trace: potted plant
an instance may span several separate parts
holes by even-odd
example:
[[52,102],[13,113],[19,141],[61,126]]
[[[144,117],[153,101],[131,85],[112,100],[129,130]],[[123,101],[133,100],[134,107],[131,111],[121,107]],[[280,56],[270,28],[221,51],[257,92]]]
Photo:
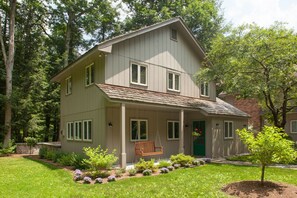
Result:
[[202,131],[197,128],[196,127],[192,133],[192,136],[197,137],[201,136],[202,135]]

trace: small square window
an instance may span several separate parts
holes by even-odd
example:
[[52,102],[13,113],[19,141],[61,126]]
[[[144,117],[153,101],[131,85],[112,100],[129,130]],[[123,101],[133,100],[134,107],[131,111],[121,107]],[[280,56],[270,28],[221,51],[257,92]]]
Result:
[[177,41],[177,30],[175,29],[171,29],[171,39],[173,39],[173,40]]

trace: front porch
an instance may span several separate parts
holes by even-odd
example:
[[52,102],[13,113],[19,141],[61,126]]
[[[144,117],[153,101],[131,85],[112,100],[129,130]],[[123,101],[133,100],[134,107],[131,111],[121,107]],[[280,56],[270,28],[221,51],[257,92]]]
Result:
[[[163,146],[163,155],[151,156],[151,158],[159,159],[170,158],[171,155],[182,153],[189,155],[197,155],[205,157],[211,157],[211,120],[198,111],[180,109],[164,107],[160,107],[144,104],[110,103],[110,104],[106,111],[106,122],[108,123],[107,134],[107,148],[111,149],[111,150],[115,148],[118,151],[122,167],[126,167],[127,162],[129,163],[138,161],[141,156],[135,156],[135,142],[140,141],[154,141],[155,146]],[[199,127],[199,129],[202,133],[201,137],[199,137],[200,141],[197,141],[197,137],[192,137],[193,127]],[[197,125],[197,121],[205,123],[203,125]],[[203,152],[197,153],[198,146]],[[150,160],[150,156],[144,158]]]

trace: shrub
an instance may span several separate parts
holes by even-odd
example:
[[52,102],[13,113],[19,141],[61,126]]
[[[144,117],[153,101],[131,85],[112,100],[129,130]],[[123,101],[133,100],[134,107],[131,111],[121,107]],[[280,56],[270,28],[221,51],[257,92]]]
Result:
[[176,169],[180,168],[182,166],[179,164],[175,164],[172,166]]
[[137,172],[137,170],[133,168],[128,170],[129,176],[135,176]]
[[105,150],[101,149],[101,148],[100,144],[97,148],[85,147],[84,146],[83,150],[88,157],[88,159],[83,159],[83,162],[88,165],[89,169],[94,171],[97,170],[110,169],[112,166],[118,159],[119,158],[115,156],[116,149],[110,154],[108,154],[108,149]]
[[[73,162],[73,158],[72,154],[66,153],[62,155],[61,154],[60,158],[57,158],[57,162],[64,166],[72,166]],[[57,156],[57,155],[58,154],[54,155]]]
[[117,168],[115,171],[115,173],[116,177],[120,177],[127,171],[123,168]]
[[152,170],[148,169],[147,169],[142,172],[143,176],[150,176],[152,174]]
[[52,150],[48,149],[45,156],[45,159],[52,160],[53,161],[55,157],[56,153],[54,150]]
[[48,149],[44,147],[43,147],[39,149],[39,156],[41,159],[45,159],[46,158]]
[[282,162],[287,163],[291,162],[295,160],[297,156],[297,152],[293,149],[294,144],[295,143],[285,138],[288,136],[283,131],[283,129],[275,127],[264,126],[263,130],[257,134],[256,138],[253,133],[248,131],[247,129],[237,130],[241,140],[247,145],[248,149],[253,157],[253,160],[257,163],[261,164],[262,171],[261,178],[261,184],[264,185],[264,175],[266,166],[273,163],[277,163]]
[[77,169],[74,171],[74,175],[82,176],[83,174],[81,170]]
[[165,160],[161,160],[158,165],[159,169],[160,168],[166,167],[165,168],[172,165],[171,164],[171,163]]
[[100,171],[99,170],[95,171],[87,172],[86,175],[92,178],[105,178],[109,177],[111,173],[108,171],[102,171],[102,170]]
[[113,176],[109,176],[107,179],[108,183],[109,182],[117,181],[116,180],[115,176],[111,175]]
[[56,151],[54,156],[53,157],[53,162],[59,162],[57,161],[65,155],[67,155],[67,153],[60,151]]
[[192,163],[194,160],[194,158],[188,155],[186,155],[182,153],[175,155],[171,155],[170,159],[173,164],[180,164],[181,166],[185,166],[187,164],[192,164]]
[[91,178],[86,176],[86,177],[83,178],[83,182],[86,184],[90,184],[92,181],[92,179]]
[[154,159],[152,159],[149,161],[145,161],[145,160],[141,158],[138,163],[135,164],[135,169],[136,167],[137,172],[142,172],[147,169],[154,171],[153,170],[157,168],[154,165]]
[[96,178],[95,180],[95,184],[102,184],[103,183],[103,179],[101,178]]
[[38,140],[36,138],[32,137],[27,137],[26,136],[25,141],[30,148],[30,154],[32,154],[32,147],[33,147],[37,144]]
[[167,167],[169,171],[173,171],[174,169],[174,167],[173,166],[169,166]]
[[10,140],[7,147],[4,148],[2,143],[0,143],[0,156],[2,155],[6,155],[10,154],[15,153],[16,146],[13,140]]
[[82,176],[76,175],[74,175],[73,179],[74,181],[78,181],[82,180]]
[[160,172],[164,174],[169,173],[169,169],[164,167],[160,169]]
[[199,166],[201,163],[201,161],[199,160],[195,160],[191,163],[195,166]]

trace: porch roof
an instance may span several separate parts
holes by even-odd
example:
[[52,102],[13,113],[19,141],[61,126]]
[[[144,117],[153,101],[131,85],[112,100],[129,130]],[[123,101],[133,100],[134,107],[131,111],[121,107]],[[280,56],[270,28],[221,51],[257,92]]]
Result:
[[104,93],[109,100],[114,101],[132,102],[166,106],[171,107],[183,108],[195,110],[201,110],[209,115],[222,115],[244,117],[250,117],[248,114],[242,111],[218,98],[216,98],[216,101],[205,100],[197,98],[177,95],[175,94],[165,93],[159,92],[140,89],[128,87],[106,84],[97,84],[98,88]]

